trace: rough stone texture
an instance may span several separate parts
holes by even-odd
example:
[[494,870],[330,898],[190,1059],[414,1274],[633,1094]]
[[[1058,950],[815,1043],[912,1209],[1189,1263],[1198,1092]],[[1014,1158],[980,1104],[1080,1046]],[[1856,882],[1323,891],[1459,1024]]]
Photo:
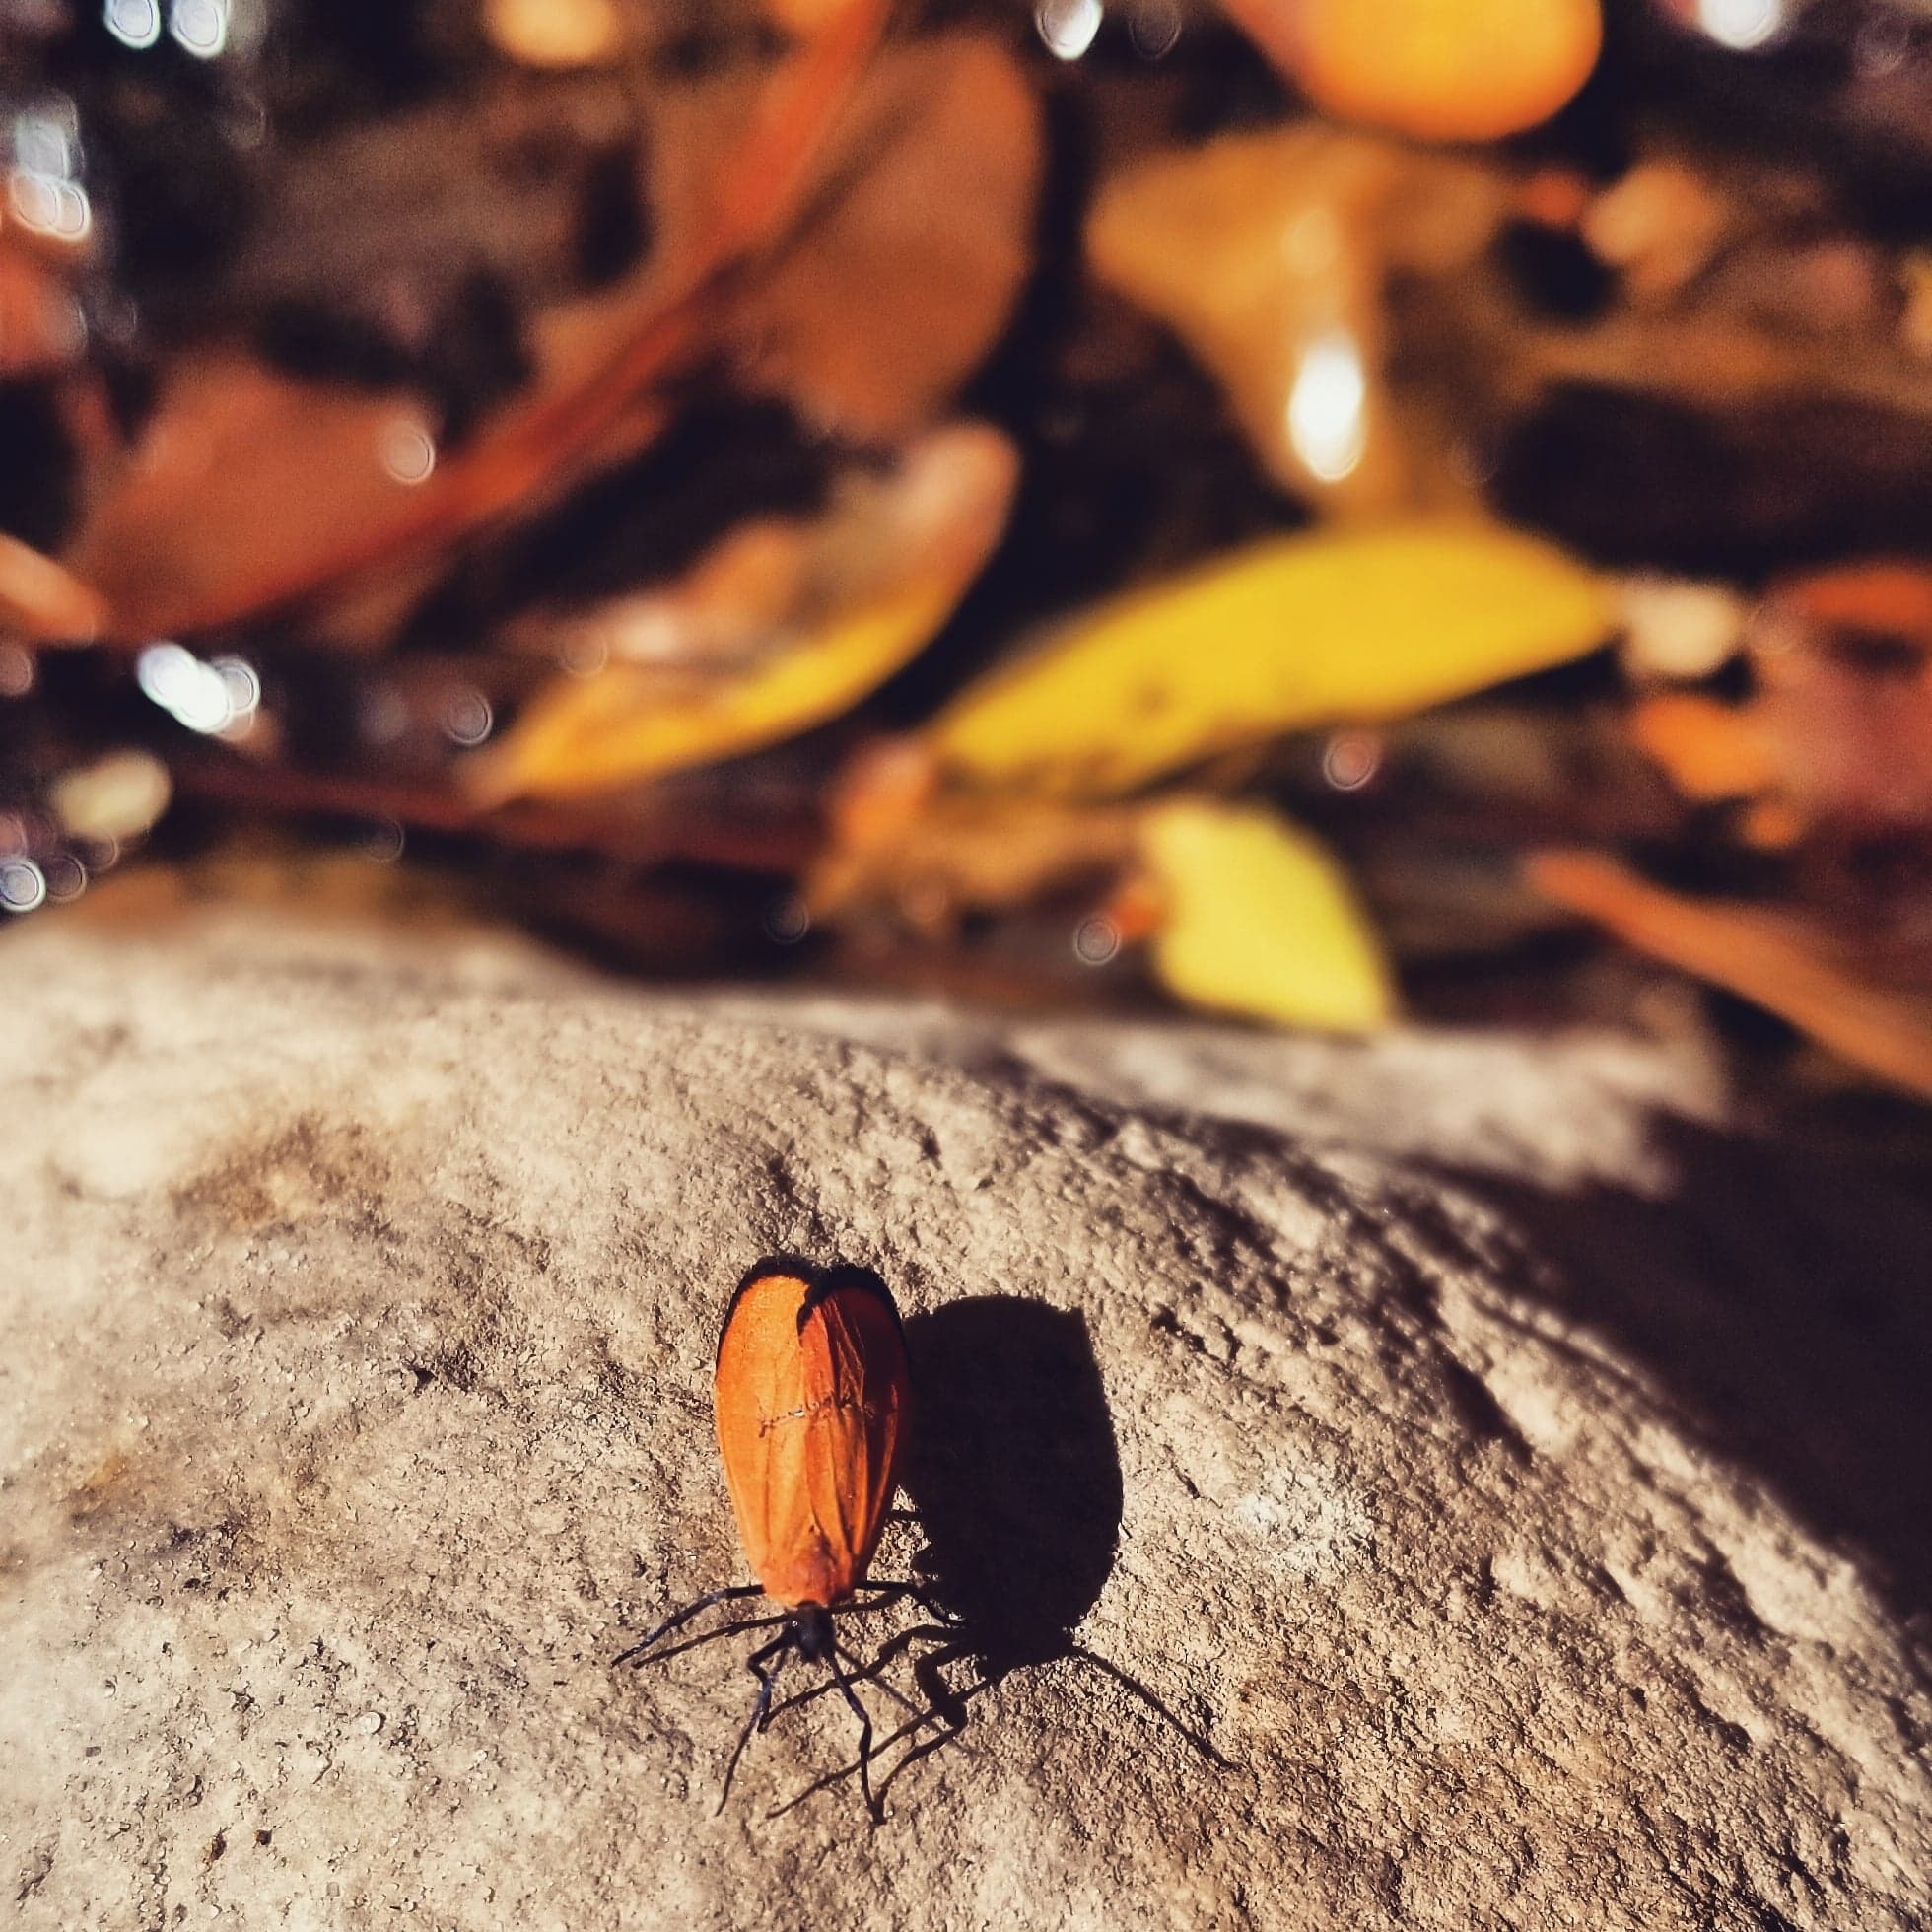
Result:
[[[9,1044],[0,1113],[9,1221],[0,1287],[0,1892],[24,1926],[931,1926],[1902,1927],[1926,1922],[1932,1832],[1928,1772],[1925,1208],[1725,1134],[1711,1087],[1630,1042],[1396,1038],[1367,1050],[1152,1030],[952,1024],[936,1014],[631,997],[491,951],[391,951],[196,926],[150,944],[50,928],[0,952]],[[891,1779],[876,1831],[847,1780],[768,1815],[851,1759],[854,1724],[834,1697],[785,1711],[748,1754],[729,1809],[711,1811],[751,1686],[724,1642],[637,1674],[608,1668],[622,1632],[741,1570],[709,1433],[708,1374],[721,1301],[744,1264],[775,1247],[872,1262],[901,1292],[927,1396],[911,1494],[977,1653],[938,1666],[964,1729]],[[921,1539],[900,1525],[879,1565],[897,1571]],[[916,1640],[887,1673],[917,1699]]]

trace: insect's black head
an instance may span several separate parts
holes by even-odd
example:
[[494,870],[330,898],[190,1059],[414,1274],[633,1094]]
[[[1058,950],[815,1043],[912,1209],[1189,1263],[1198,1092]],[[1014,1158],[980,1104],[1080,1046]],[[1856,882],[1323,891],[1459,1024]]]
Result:
[[815,1663],[829,1660],[833,1653],[835,1640],[831,1613],[823,1606],[808,1604],[798,1608],[794,1620],[800,1654],[806,1661]]

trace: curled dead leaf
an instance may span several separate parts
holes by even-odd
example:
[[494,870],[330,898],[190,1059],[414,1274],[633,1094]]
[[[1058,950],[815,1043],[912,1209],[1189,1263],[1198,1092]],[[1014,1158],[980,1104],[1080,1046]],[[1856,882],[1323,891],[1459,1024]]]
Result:
[[[213,628],[264,615],[369,597],[371,581],[422,575],[462,536],[637,445],[658,422],[647,391],[705,343],[726,276],[788,230],[820,174],[824,140],[865,68],[883,28],[887,0],[830,0],[814,14],[814,31],[779,66],[736,124],[739,134],[704,197],[705,229],[654,260],[613,298],[588,301],[545,336],[547,376],[534,394],[431,471],[408,473],[402,496],[375,505],[368,463],[369,398],[333,397],[337,415],[314,425],[316,448],[277,448],[291,417],[327,400],[272,393],[280,380],[238,357],[212,354],[188,366],[149,428],[142,452],[82,533],[78,552],[111,576],[112,630],[123,637]],[[311,525],[302,484],[334,450],[349,465],[346,477],[325,473],[320,519]],[[259,555],[237,539],[243,529],[263,542]]]
[[561,796],[618,786],[757,749],[837,718],[906,662],[944,620],[985,560],[1001,530],[1017,472],[1011,445],[991,429],[963,424],[934,433],[914,446],[885,484],[852,493],[816,535],[814,566],[784,621],[743,637],[734,656],[665,654],[658,664],[614,662],[590,677],[563,679],[541,694],[499,743],[473,761],[466,776],[471,798],[487,804],[518,796]]
[[109,605],[111,632],[128,643],[174,632],[199,613],[226,606],[239,580],[298,573],[312,556],[356,543],[384,528],[434,471],[437,454],[422,402],[406,393],[377,394],[294,380],[235,352],[212,352],[179,360],[116,486],[105,493],[67,556],[68,567],[98,586]]

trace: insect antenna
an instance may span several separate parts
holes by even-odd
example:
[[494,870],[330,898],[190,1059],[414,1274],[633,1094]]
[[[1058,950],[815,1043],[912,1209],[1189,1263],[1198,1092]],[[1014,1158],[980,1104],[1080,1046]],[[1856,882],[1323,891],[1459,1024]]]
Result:
[[641,1668],[646,1663],[667,1661],[720,1639],[782,1625],[791,1621],[789,1614],[783,1613],[727,1623],[634,1660],[636,1667]]
[[[787,1617],[786,1625],[779,1635],[751,1655],[745,1665],[759,1680],[759,1689],[752,1712],[739,1736],[727,1766],[715,1816],[721,1815],[728,1798],[737,1767],[751,1737],[768,1723],[775,1683],[787,1657],[799,1641],[796,1623]],[[770,1669],[765,1668],[768,1659],[772,1661]]]
[[[724,1587],[701,1597],[667,1618],[649,1633],[614,1659],[613,1666],[644,1661],[642,1654],[661,1638],[717,1603],[762,1595],[762,1585],[754,1584]],[[722,1631],[713,1634],[725,1634]]]

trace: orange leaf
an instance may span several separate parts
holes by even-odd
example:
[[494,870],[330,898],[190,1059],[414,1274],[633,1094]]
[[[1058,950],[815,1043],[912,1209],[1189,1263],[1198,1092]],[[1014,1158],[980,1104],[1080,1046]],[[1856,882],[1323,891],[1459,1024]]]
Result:
[[98,593],[70,572],[9,534],[0,531],[0,630],[9,630],[34,643],[92,641],[103,628],[106,607]]
[[1611,858],[1584,852],[1544,852],[1528,860],[1528,877],[1535,888],[1555,903],[1597,922],[1630,945],[1771,1010],[1846,1060],[1891,1082],[1932,1099],[1932,1004],[1863,982],[1832,950],[1826,936],[1757,907],[1690,899],[1653,885]]

